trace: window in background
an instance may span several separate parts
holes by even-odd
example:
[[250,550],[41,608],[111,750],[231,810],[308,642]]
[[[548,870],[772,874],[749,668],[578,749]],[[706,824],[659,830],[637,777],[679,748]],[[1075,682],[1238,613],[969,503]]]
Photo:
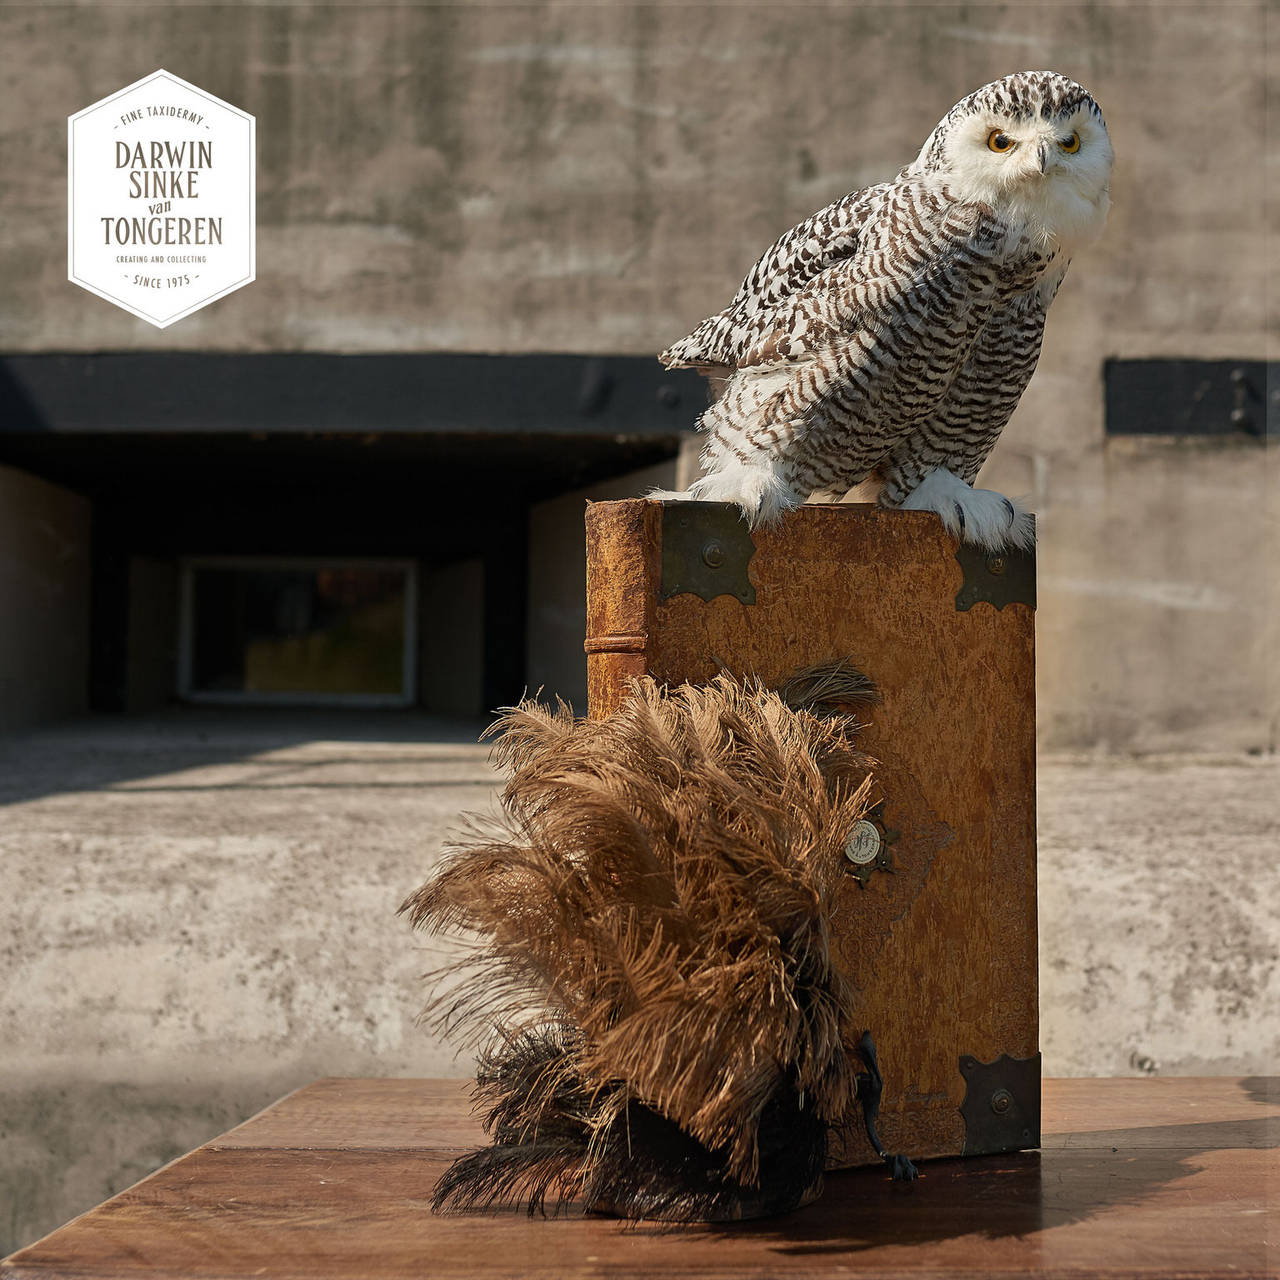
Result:
[[383,560],[344,561],[199,558],[183,562],[179,684],[179,695],[192,701],[339,704],[403,707],[415,699],[416,580],[412,562]]

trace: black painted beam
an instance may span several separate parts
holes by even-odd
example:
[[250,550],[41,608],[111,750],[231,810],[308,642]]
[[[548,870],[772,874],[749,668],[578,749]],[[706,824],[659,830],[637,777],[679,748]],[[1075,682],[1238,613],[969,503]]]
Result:
[[654,358],[629,356],[420,354],[337,355],[314,353],[227,354],[161,352],[157,353],[0,355],[0,434],[33,432],[116,433],[449,433],[469,435],[666,436],[691,428],[707,401],[702,380],[690,370],[665,371]]

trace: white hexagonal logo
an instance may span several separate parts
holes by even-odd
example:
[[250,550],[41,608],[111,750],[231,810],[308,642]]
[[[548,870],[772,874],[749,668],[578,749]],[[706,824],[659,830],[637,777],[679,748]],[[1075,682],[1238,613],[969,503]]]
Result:
[[166,71],[159,70],[68,118],[68,274],[73,282],[160,328],[167,326],[255,279],[255,118]]

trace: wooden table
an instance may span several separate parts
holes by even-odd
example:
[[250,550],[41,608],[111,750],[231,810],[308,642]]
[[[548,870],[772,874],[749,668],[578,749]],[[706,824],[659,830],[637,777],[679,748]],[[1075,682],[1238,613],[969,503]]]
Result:
[[304,1088],[0,1264],[0,1280],[127,1277],[370,1277],[591,1276],[726,1277],[873,1275],[914,1278],[1020,1274],[1042,1276],[1280,1276],[1280,1078],[1046,1080],[1041,1153],[927,1162],[916,1185],[892,1184],[878,1168],[829,1175],[823,1200],[788,1217],[734,1227],[665,1227],[575,1216],[533,1220],[518,1212],[434,1217],[427,1207],[433,1183],[452,1156],[480,1140],[468,1112],[463,1081],[327,1078]]

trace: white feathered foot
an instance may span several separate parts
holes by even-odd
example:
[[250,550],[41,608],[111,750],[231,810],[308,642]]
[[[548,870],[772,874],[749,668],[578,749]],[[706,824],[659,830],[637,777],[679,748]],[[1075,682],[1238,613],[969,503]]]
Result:
[[748,464],[735,459],[726,465],[693,481],[687,490],[678,492],[653,490],[646,496],[663,501],[693,501],[733,503],[739,507],[751,528],[774,523],[786,512],[802,504],[804,495],[795,493],[775,471],[772,462],[766,459],[756,464]]
[[[903,509],[931,511],[938,514],[947,532],[957,539],[995,552],[1010,546],[1029,550],[1035,543],[1034,518],[1017,502],[991,490],[976,490],[949,471],[940,468],[932,470],[902,505]],[[768,462],[749,464],[736,460],[694,481],[686,491],[651,490],[647,496],[662,501],[696,501],[733,503],[740,507],[750,527],[775,523],[784,513],[804,503],[805,495],[794,492]]]
[[977,545],[991,551],[1012,547],[1029,550],[1035,543],[1035,520],[1020,504],[994,491],[975,489],[947,470],[939,468],[931,471],[903,503],[902,509],[932,511],[939,515],[947,532],[960,541]]

